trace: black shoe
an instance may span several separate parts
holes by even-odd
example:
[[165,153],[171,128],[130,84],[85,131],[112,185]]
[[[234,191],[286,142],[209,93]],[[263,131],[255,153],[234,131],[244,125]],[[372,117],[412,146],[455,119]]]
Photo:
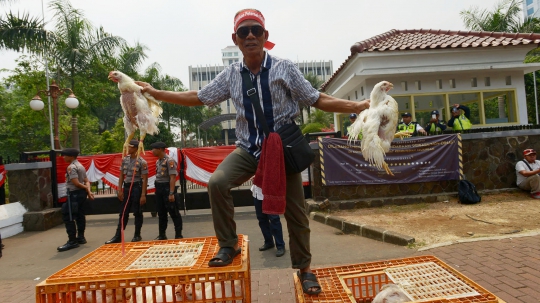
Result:
[[285,248],[278,248],[276,252],[276,257],[282,257],[285,253]]
[[138,242],[142,240],[142,237],[140,235],[136,235],[132,238],[131,242]]
[[121,236],[115,235],[114,237],[109,240],[105,242],[105,244],[120,243],[121,241]]
[[158,235],[159,236],[154,239],[155,240],[167,240],[167,237],[164,235],[160,235],[162,234]]
[[181,229],[180,231],[176,231],[175,234],[175,239],[183,239],[183,234],[182,236]]
[[78,237],[77,239],[77,243],[81,244],[85,244],[87,243],[87,239],[86,241],[85,237]]
[[264,251],[275,247],[275,245],[273,244],[269,244],[265,243],[264,245],[259,248],[259,251]]
[[75,248],[79,247],[79,244],[75,241],[68,241],[67,243],[57,248],[58,251],[60,252],[69,250]]

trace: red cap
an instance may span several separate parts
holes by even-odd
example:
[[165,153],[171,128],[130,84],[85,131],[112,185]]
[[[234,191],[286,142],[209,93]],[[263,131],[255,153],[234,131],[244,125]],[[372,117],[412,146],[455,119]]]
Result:
[[[253,9],[246,9],[239,11],[236,15],[234,19],[234,31],[236,34],[239,24],[246,20],[254,20],[261,24],[264,29],[266,29],[265,26],[265,21],[264,17],[260,11]],[[264,45],[265,49],[271,50],[275,45],[275,44],[269,41],[266,41]]]
[[535,150],[531,149],[526,149],[523,151],[523,155],[526,156],[532,154],[536,154]]

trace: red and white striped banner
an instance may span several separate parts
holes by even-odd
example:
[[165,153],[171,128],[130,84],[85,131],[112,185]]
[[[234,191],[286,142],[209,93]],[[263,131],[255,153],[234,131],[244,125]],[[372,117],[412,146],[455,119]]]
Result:
[[5,183],[6,175],[5,167],[4,165],[0,165],[0,188]]

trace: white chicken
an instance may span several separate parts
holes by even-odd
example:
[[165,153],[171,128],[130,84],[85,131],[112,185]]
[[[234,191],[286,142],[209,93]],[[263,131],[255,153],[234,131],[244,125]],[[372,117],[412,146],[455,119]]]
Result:
[[373,300],[372,303],[400,303],[407,302],[411,301],[406,294],[402,291],[400,287],[395,284],[386,284],[381,287],[380,291],[377,295]]
[[159,102],[147,93],[141,93],[141,87],[135,83],[133,79],[119,71],[111,71],[108,76],[109,79],[118,83],[118,87],[121,93],[120,101],[124,114],[123,123],[124,121],[124,127],[128,134],[128,137],[123,146],[123,155],[126,155],[129,141],[133,139],[136,129],[140,129],[140,142],[138,148],[138,153],[144,152],[143,140],[147,134],[154,135],[159,133],[158,125],[160,117],[163,111]]
[[361,150],[365,160],[379,169],[384,169],[386,173],[393,176],[392,172],[384,159],[386,152],[390,151],[391,142],[395,136],[402,138],[409,136],[406,132],[400,132],[396,133],[396,126],[398,122],[398,104],[391,96],[387,95],[388,91],[393,88],[393,84],[387,81],[380,81],[373,89],[370,96],[370,107],[360,113],[359,117],[351,126],[349,132],[349,145],[362,132],[361,146]]

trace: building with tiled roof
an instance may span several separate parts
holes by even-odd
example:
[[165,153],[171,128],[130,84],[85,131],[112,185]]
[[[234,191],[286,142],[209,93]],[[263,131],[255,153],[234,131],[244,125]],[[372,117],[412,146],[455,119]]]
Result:
[[[540,63],[523,63],[526,53],[540,45],[540,34],[506,33],[421,29],[417,30],[393,30],[354,44],[351,48],[351,54],[322,87],[324,91],[336,97],[351,100],[361,100],[368,99],[373,86],[384,79],[394,84],[394,89],[390,93],[398,103],[400,113],[411,112],[414,120],[424,125],[429,121],[431,110],[438,110],[441,114],[441,119],[447,121],[450,116],[450,107],[454,104],[462,104],[471,108],[471,121],[474,127],[483,127],[520,124],[528,124],[524,75],[540,69]],[[347,115],[343,114],[335,114],[335,124],[339,130],[343,130]]]

